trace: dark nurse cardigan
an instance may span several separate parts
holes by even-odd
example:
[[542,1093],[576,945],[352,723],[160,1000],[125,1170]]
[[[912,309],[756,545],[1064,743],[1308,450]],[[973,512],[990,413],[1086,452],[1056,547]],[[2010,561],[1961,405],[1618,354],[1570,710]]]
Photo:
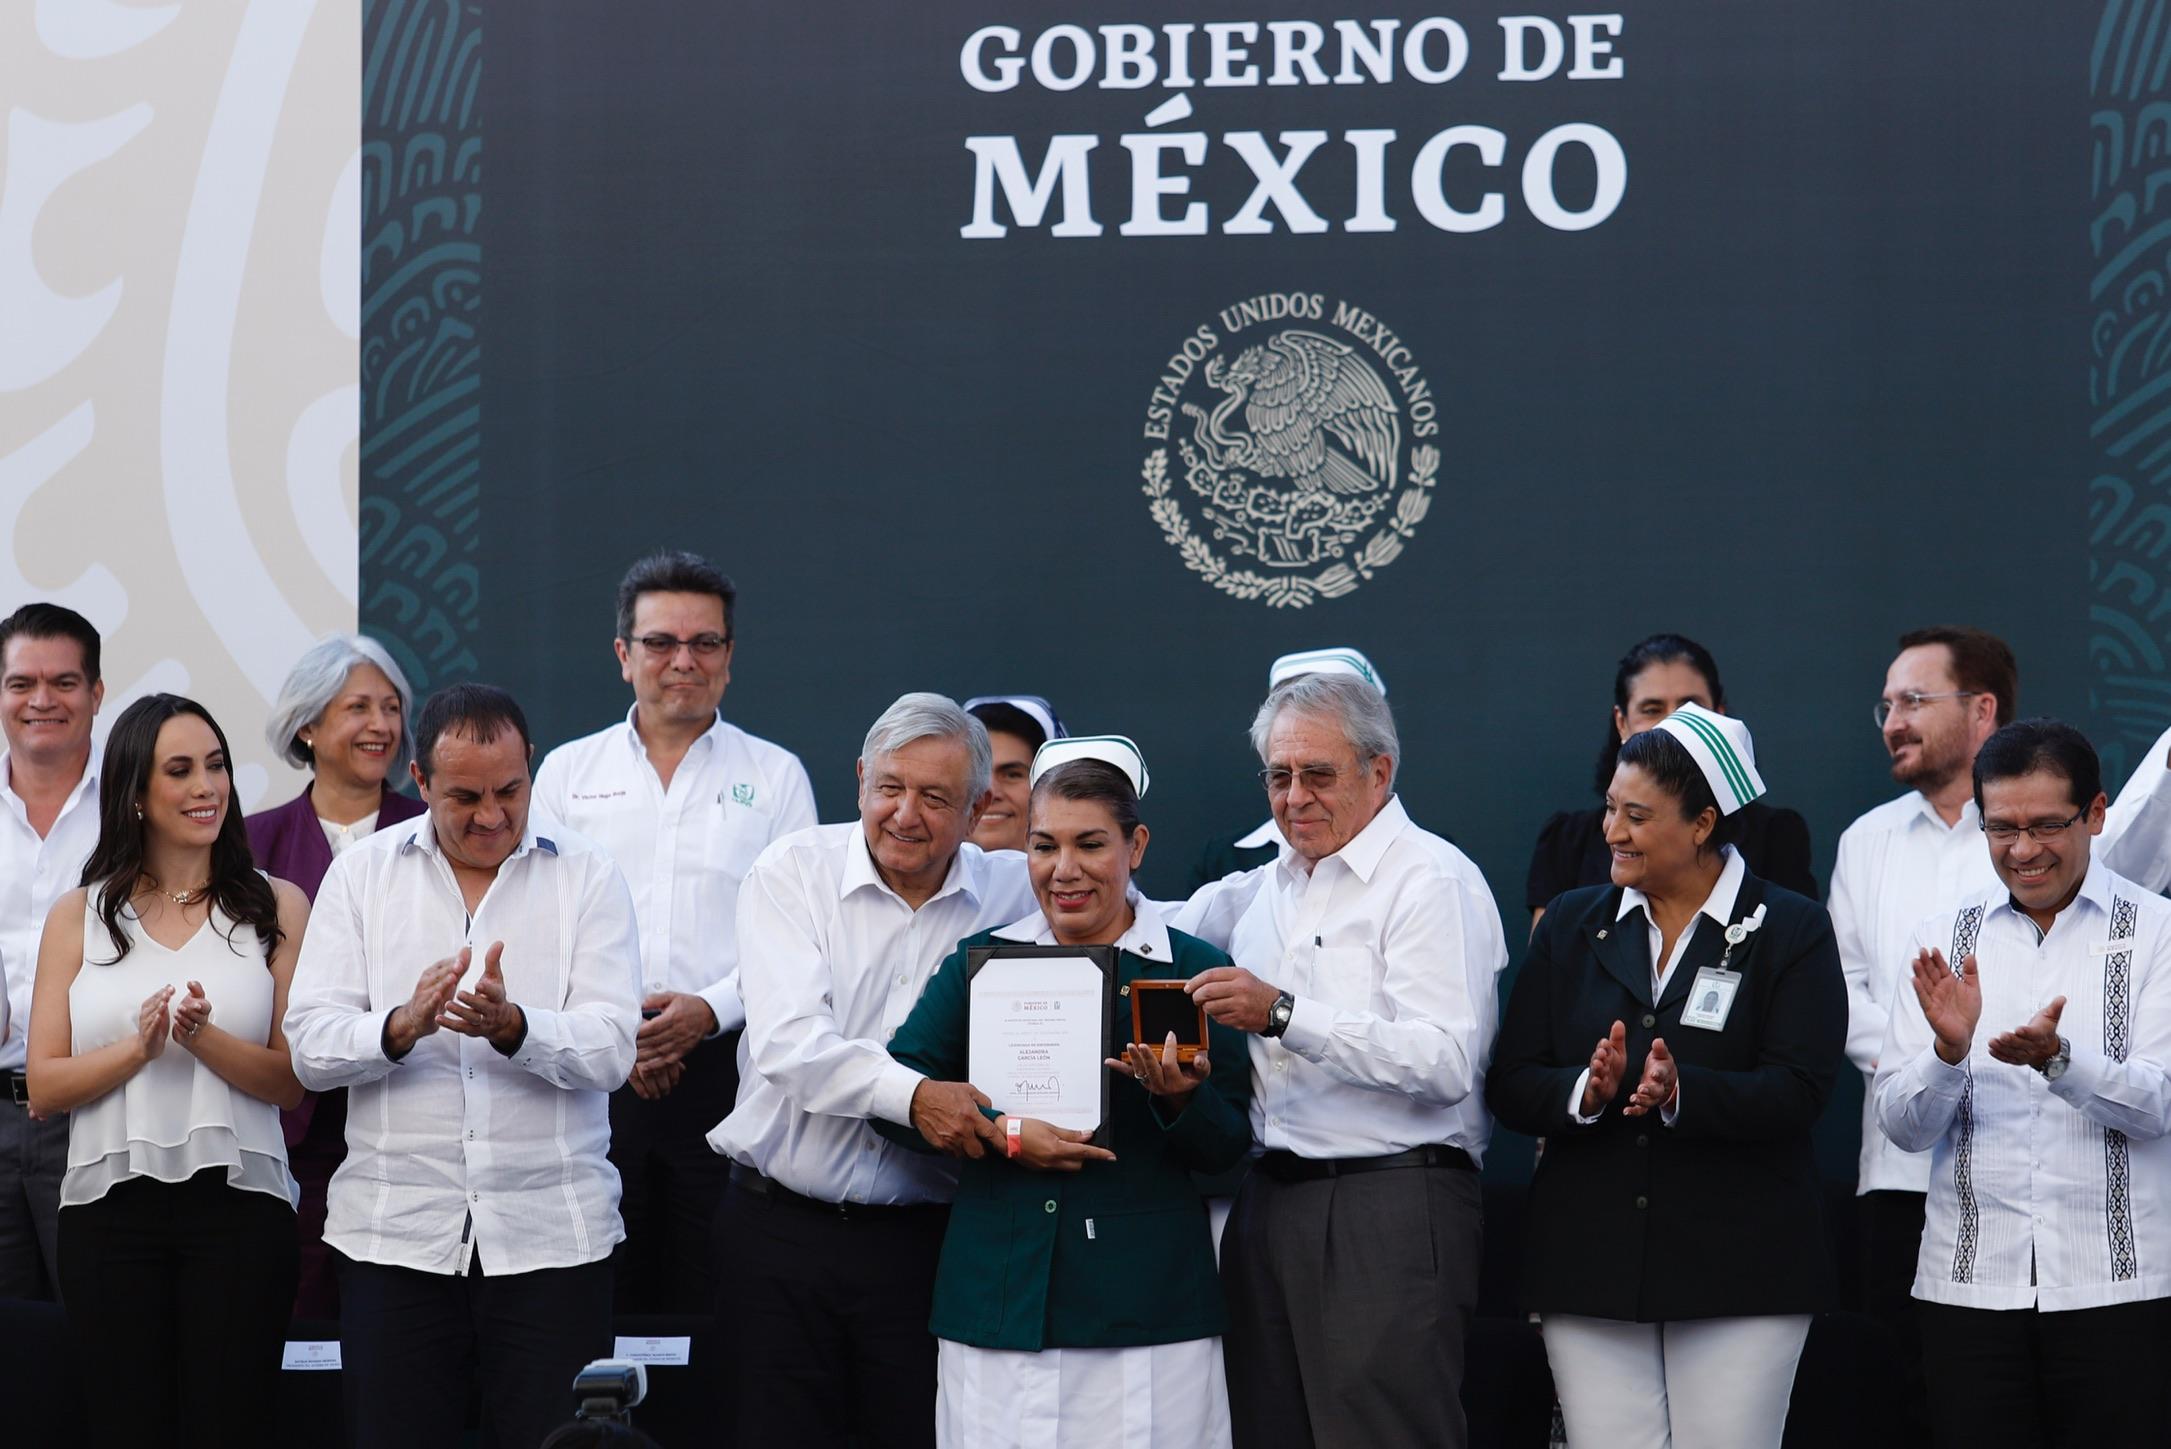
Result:
[[[1225,1316],[1207,1210],[1190,1174],[1223,1172],[1248,1153],[1251,1066],[1245,1033],[1211,1022],[1208,1043],[1213,1070],[1172,1123],[1164,1123],[1142,1085],[1120,1077],[1109,1084],[1115,1162],[1091,1161],[1078,1173],[1032,1171],[999,1156],[964,1160],[936,1280],[930,1329],[939,1338],[983,1348],[1034,1351],[1049,1347],[1130,1347],[1213,1337],[1223,1333]],[[966,1080],[968,1044],[967,949],[1000,943],[991,930],[968,938],[945,960],[889,1046],[893,1058],[938,1081]],[[1119,955],[1119,980],[1186,978],[1231,960],[1198,938],[1170,931],[1172,961],[1153,961],[1125,951]],[[876,1127],[902,1146],[930,1150],[915,1130],[880,1121]],[[1118,1023],[1128,1022],[1128,998],[1118,996]]]
[[[1648,928],[1641,913],[1620,920],[1621,890],[1610,885],[1571,891],[1555,899],[1533,934],[1498,1033],[1486,1086],[1487,1103],[1500,1125],[1546,1139],[1526,1210],[1522,1296],[1527,1310],[1643,1322],[1734,1316],[1814,1313],[1831,1305],[1833,1276],[1811,1133],[1844,1063],[1847,1006],[1833,926],[1822,904],[1748,875],[1742,882],[1732,918],[1738,922],[1764,904],[1767,919],[1731,956],[1742,981],[1722,1030],[1685,1027],[1680,1020],[1699,970],[1719,962],[1724,944],[1715,923],[1702,919],[1654,1003]],[[1578,1124],[1568,1111],[1571,1088],[1615,1019],[1626,1025],[1627,1061],[1618,1091],[1595,1124]],[[1680,1111],[1671,1128],[1657,1114],[1623,1116],[1654,1037],[1663,1037],[1679,1068]]]

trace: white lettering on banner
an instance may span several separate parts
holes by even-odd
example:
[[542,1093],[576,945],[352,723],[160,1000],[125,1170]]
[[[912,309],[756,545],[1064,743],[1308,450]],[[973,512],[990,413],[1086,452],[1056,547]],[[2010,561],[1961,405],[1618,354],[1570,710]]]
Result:
[[[1436,14],[1405,24],[1398,18],[1337,19],[1328,26],[1309,20],[1167,22],[1154,29],[1138,23],[1107,23],[1089,29],[1073,23],[1054,23],[1030,40],[1015,26],[991,23],[968,34],[960,51],[960,74],[974,90],[993,93],[1015,89],[1029,73],[1037,85],[1059,92],[1075,90],[1097,71],[1099,89],[1135,89],[1158,83],[1165,87],[1253,88],[1258,86],[1391,84],[1399,71],[1424,85],[1442,85],[1462,76],[1471,52],[1470,34],[1461,21]],[[1612,45],[1626,25],[1622,14],[1568,14],[1563,21],[1536,14],[1501,16],[1501,80],[1538,81],[1561,73],[1569,80],[1617,79],[1623,71]],[[1197,75],[1198,38],[1203,30],[1205,73]],[[1562,62],[1572,50],[1574,62],[1563,72]]]
[[[1011,228],[997,218],[997,194],[1017,228],[1038,228],[1054,203],[1059,217],[1048,230],[1054,237],[1098,237],[1105,229],[1094,219],[1089,154],[1100,145],[1098,135],[1053,136],[1036,172],[1030,173],[1016,136],[973,136],[964,143],[976,158],[972,219],[958,234],[966,239],[1001,239]],[[1610,218],[1625,197],[1628,169],[1625,151],[1610,131],[1577,121],[1555,127],[1537,138],[1522,159],[1520,193],[1526,211],[1541,224],[1559,231],[1584,231]],[[1331,136],[1324,131],[1282,131],[1280,157],[1257,130],[1222,133],[1220,145],[1244,164],[1255,183],[1244,204],[1219,224],[1223,234],[1319,233],[1331,226],[1297,184],[1298,171]],[[1116,229],[1123,236],[1205,235],[1211,227],[1208,203],[1192,200],[1177,217],[1166,214],[1163,199],[1191,194],[1194,179],[1172,169],[1205,165],[1210,151],[1206,132],[1126,133],[1117,139],[1130,154],[1130,217]],[[1495,128],[1469,124],[1450,126],[1428,138],[1417,150],[1409,175],[1411,200],[1421,218],[1444,233],[1470,233],[1498,226],[1508,214],[1502,191],[1480,190],[1473,207],[1459,207],[1448,200],[1446,170],[1457,147],[1468,147],[1480,167],[1496,171],[1505,164],[1509,137]],[[1386,153],[1398,134],[1391,129],[1345,131],[1340,139],[1355,152],[1354,186],[1341,227],[1350,233],[1391,232],[1398,225],[1386,202]],[[1578,211],[1562,205],[1555,184],[1560,151],[1579,146],[1595,166],[1596,182],[1590,202]]]
[[[1390,152],[1403,137],[1394,127],[1357,126],[1338,133],[1352,165],[1321,164],[1310,173],[1334,177],[1334,195],[1306,189],[1305,170],[1338,136],[1321,128],[1155,131],[1194,115],[1189,90],[1395,84],[1399,79],[1439,87],[1471,75],[1514,85],[1620,80],[1626,67],[1615,49],[1626,25],[1622,14],[1502,15],[1474,30],[1454,18],[1234,21],[1047,25],[1035,32],[993,23],[970,32],[958,53],[961,76],[972,90],[998,94],[1027,84],[1053,94],[1160,87],[1180,93],[1149,109],[1143,129],[1116,136],[1128,164],[1083,127],[1045,137],[976,134],[963,140],[974,161],[970,221],[958,231],[963,239],[992,240],[1043,227],[1052,238],[1096,238],[1109,232],[1095,217],[1095,191],[1129,185],[1127,217],[1113,230],[1122,237],[1297,234],[1395,232],[1404,205],[1439,233],[1465,234],[1491,230],[1519,214],[1557,232],[1586,232],[1614,216],[1626,196],[1626,148],[1605,126],[1583,119],[1556,124],[1528,140],[1474,119],[1452,120],[1409,138],[1407,192],[1391,195]],[[1204,193],[1235,194],[1217,181],[1240,163],[1251,189],[1237,210],[1217,217]],[[1474,37],[1497,33],[1498,56],[1473,71]],[[1102,195],[1102,214],[1124,211],[1115,195]],[[1221,97],[1200,104],[1242,105]]]

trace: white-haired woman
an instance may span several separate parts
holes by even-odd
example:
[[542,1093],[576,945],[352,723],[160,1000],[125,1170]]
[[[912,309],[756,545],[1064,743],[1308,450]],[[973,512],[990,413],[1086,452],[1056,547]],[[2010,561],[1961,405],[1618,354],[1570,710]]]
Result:
[[[409,713],[412,692],[400,668],[381,644],[362,635],[336,635],[306,650],[287,678],[268,720],[266,736],[276,752],[312,775],[301,793],[286,804],[248,816],[244,825],[258,867],[299,887],[313,901],[334,857],[378,829],[423,813],[421,802],[394,790],[410,752]],[[303,1318],[337,1318],[338,1299],[331,1255],[322,1243],[328,1182],[345,1154],[345,1093],[309,1094],[297,1108],[281,1113],[290,1166],[300,1188],[301,1277],[294,1309]]]

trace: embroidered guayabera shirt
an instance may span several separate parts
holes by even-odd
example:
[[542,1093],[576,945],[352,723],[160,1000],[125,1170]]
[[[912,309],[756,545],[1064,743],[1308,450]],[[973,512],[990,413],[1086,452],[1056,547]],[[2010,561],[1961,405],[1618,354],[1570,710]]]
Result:
[[814,799],[806,771],[795,754],[718,719],[690,748],[664,788],[629,715],[625,721],[552,750],[534,777],[534,808],[604,848],[627,879],[640,929],[644,997],[667,991],[699,994],[713,1009],[721,1032],[743,1024],[734,926],[740,885],[755,859],[772,841],[816,823]]
[[[1997,882],[1974,801],[1966,802],[1956,823],[1948,827],[1921,792],[1910,791],[1861,815],[1840,837],[1828,904],[1840,950],[1849,997],[1848,1057],[1860,1071],[1872,1076],[1894,1010],[1915,1010],[1910,980],[1913,929],[1930,912],[1953,909],[1966,892],[1992,889]],[[2152,893],[2171,885],[2171,781],[2161,763],[2171,734],[2145,760],[2120,795],[2091,849],[2095,862],[2145,884]],[[1903,1152],[1876,1126],[1874,1100],[1865,1092],[1857,1190],[1924,1191],[1930,1164],[1923,1154]]]
[[[1931,1152],[1927,1217],[1913,1294],[1928,1301],[1987,1309],[2071,1310],[2171,1296],[2171,983],[2171,904],[2093,861],[2076,898],[2042,935],[2001,888],[1976,892],[1918,926],[1910,953],[1934,945],[1955,965],[1971,952],[1977,957],[1983,1007],[1970,1055],[1956,1067],[1937,1058],[1932,1032],[1912,995],[1894,1002],[1873,1093],[1879,1123],[1901,1149]],[[2017,1029],[2060,994],[2067,998],[2058,1031],[2070,1041],[2071,1067],[2054,1083],[2032,1068],[1998,1062],[1986,1050],[1992,1037]]]

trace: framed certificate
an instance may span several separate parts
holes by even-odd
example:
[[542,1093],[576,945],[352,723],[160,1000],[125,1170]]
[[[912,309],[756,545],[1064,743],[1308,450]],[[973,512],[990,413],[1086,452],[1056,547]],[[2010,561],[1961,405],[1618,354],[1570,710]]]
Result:
[[973,948],[967,956],[969,1007],[968,1080],[986,1094],[1000,1112],[1037,1118],[1067,1129],[1092,1131],[1095,1144],[1109,1147],[1109,1051],[1118,957],[1114,947],[1006,945]]

